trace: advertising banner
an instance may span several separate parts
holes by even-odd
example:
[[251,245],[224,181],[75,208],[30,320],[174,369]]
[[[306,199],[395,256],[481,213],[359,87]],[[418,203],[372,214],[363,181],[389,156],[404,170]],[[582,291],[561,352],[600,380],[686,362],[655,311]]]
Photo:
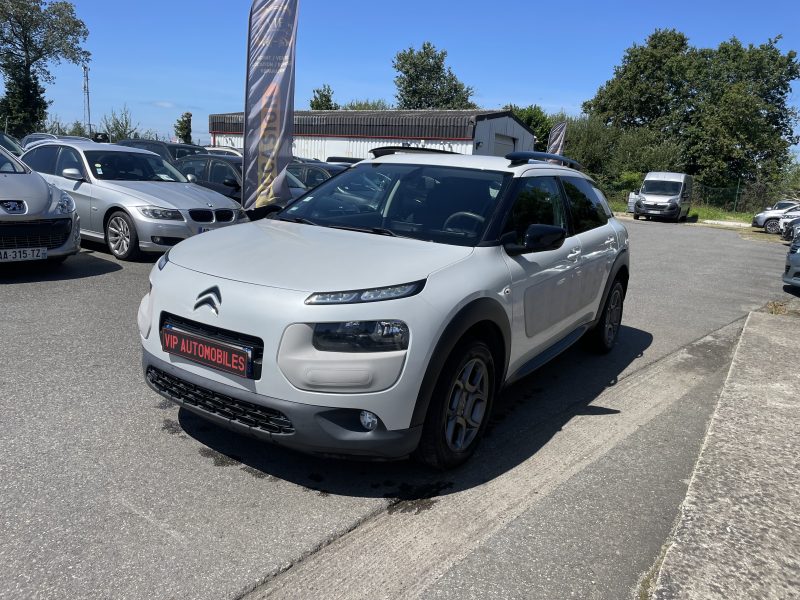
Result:
[[285,169],[292,157],[293,116],[295,73],[295,58],[298,0],[255,0],[251,7],[249,24],[244,125],[244,147],[242,205],[247,210],[262,208],[274,203],[285,204],[291,197],[285,177]]
[[565,139],[565,135],[567,124],[565,120],[553,126],[549,134],[547,148],[546,152],[553,154],[563,155]]

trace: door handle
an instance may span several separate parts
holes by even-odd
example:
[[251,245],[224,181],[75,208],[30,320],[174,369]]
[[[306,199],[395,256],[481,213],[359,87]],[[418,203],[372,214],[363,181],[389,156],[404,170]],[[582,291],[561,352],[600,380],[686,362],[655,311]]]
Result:
[[605,240],[604,245],[612,245],[616,241],[614,236],[610,236]]
[[98,208],[93,206],[92,208],[91,206],[91,210],[93,211],[97,211],[98,209]]
[[566,258],[569,260],[575,260],[580,256],[581,252],[580,248],[574,248],[567,254]]

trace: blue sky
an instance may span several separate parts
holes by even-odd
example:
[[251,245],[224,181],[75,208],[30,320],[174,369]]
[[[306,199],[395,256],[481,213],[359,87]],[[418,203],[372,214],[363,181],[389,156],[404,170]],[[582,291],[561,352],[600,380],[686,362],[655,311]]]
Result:
[[[367,0],[300,0],[296,77],[295,108],[307,109],[312,89],[328,82],[340,104],[352,99],[381,98],[394,103],[392,58],[400,50],[429,41],[448,52],[448,64],[462,81],[476,88],[475,101],[483,107],[494,108],[510,102],[521,105],[538,104],[550,112],[562,109],[573,115],[613,73],[627,47],[644,41],[655,28],[675,28],[685,33],[693,45],[709,47],[736,35],[743,43],[759,44],[782,33],[781,50],[800,50],[800,2],[779,0],[763,5],[740,1],[600,2],[574,2],[402,0],[398,2]],[[140,127],[171,135],[174,122],[183,111],[192,111],[194,137],[208,143],[208,113],[242,111],[244,95],[248,0],[73,0],[78,16],[84,20],[90,32],[86,47],[92,54],[90,77],[93,122],[98,122],[101,115],[126,104]],[[52,69],[57,81],[47,86],[46,95],[52,102],[50,112],[67,122],[83,118],[82,75],[80,67],[62,64]],[[792,104],[800,107],[800,84],[795,84]]]

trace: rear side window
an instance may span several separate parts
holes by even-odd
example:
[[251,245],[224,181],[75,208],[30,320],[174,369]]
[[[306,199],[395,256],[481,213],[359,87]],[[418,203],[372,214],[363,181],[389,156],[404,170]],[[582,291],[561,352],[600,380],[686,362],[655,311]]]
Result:
[[45,147],[36,148],[27,153],[25,156],[24,162],[33,170],[40,173],[51,174],[55,174],[55,167],[56,157],[58,150],[58,146],[43,146]]
[[609,217],[603,209],[591,183],[585,179],[578,177],[563,177],[562,182],[569,201],[575,233],[578,234],[601,226],[607,223]]

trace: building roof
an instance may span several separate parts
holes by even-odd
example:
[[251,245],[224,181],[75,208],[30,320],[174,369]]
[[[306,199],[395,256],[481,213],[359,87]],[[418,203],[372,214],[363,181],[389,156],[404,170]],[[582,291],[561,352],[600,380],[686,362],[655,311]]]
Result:
[[[510,117],[523,128],[533,134],[511,111],[483,110],[408,110],[362,111],[335,110],[331,111],[294,111],[294,136],[344,137],[429,139],[434,140],[473,140],[477,121]],[[244,112],[209,115],[209,132],[213,134],[244,134]]]

